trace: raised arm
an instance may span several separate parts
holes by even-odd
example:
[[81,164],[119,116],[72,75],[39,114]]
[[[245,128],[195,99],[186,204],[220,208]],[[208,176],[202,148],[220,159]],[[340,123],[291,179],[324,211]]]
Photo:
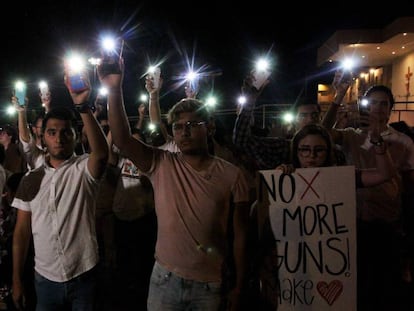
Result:
[[149,112],[150,122],[160,129],[161,133],[163,137],[166,142],[170,139],[167,129],[163,121],[162,121],[159,97],[161,86],[162,88],[163,80],[161,76],[159,80],[158,88],[155,88],[153,81],[150,77],[147,77],[145,87],[148,92],[149,96]]
[[335,91],[334,100],[331,104],[326,112],[322,121],[322,125],[330,130],[334,126],[338,110],[341,105],[344,98],[352,82],[352,79],[350,79],[349,75],[346,75],[343,70],[336,70],[332,85]]
[[[93,177],[100,178],[103,174],[105,170],[108,157],[108,147],[105,135],[101,127],[95,117],[88,101],[90,93],[90,90],[85,90],[81,92],[71,92],[68,86],[68,89],[75,107],[80,114],[85,132],[88,139],[89,147],[88,169]],[[67,83],[66,74],[65,76],[65,83]]]
[[245,97],[246,101],[240,108],[233,130],[233,142],[237,148],[238,148],[248,156],[255,160],[258,169],[273,169],[277,166],[288,161],[290,145],[289,140],[277,137],[266,137],[256,136],[252,134],[251,127],[254,121],[254,116],[253,116],[256,100],[267,83],[267,81],[258,92],[252,85],[252,78],[250,74],[244,81],[242,89],[242,93]]
[[121,73],[103,75],[100,64],[97,69],[98,75],[102,85],[108,89],[108,117],[113,140],[115,145],[120,149],[122,153],[134,163],[138,168],[144,172],[148,171],[151,166],[154,152],[153,148],[132,137],[128,120],[124,104],[122,86],[124,67],[123,59],[120,60]]
[[26,108],[28,103],[26,99],[22,106],[18,101],[17,97],[13,96],[12,99],[12,103],[18,114],[18,123],[19,139],[25,143],[29,143],[31,139],[32,138],[27,120]]

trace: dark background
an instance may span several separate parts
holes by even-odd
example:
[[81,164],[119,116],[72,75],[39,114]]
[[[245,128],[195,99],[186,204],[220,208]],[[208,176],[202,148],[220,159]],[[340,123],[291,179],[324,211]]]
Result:
[[[150,62],[164,61],[161,66],[164,79],[161,103],[164,112],[184,95],[184,89],[178,77],[187,71],[188,64],[193,63],[195,69],[203,67],[209,75],[201,80],[200,97],[213,90],[219,98],[220,104],[219,109],[234,109],[243,77],[253,68],[253,63],[258,55],[268,54],[273,59],[273,70],[270,84],[264,91],[260,104],[291,104],[298,100],[316,100],[316,83],[331,81],[334,69],[328,66],[316,68],[316,51],[337,29],[351,29],[384,27],[398,17],[405,16],[406,8],[395,2],[386,7],[375,6],[363,11],[352,3],[308,3],[305,7],[314,6],[313,13],[298,2],[283,3],[267,1],[242,2],[208,1],[199,2],[173,1],[166,2],[152,1],[41,1],[36,3],[32,2],[22,2],[10,3],[11,9],[1,11],[2,32],[5,36],[1,60],[0,91],[0,109],[4,109],[10,99],[13,82],[18,78],[26,80],[29,85],[30,108],[36,109],[40,107],[37,85],[40,79],[47,79],[53,98],[53,105],[70,105],[70,98],[63,84],[63,58],[66,52],[73,49],[92,55],[97,53],[99,48],[99,36],[105,31],[112,31],[122,35],[126,43],[124,51],[126,70],[124,86],[126,106],[129,113],[135,116],[139,93],[145,91],[143,75]],[[91,69],[91,80],[95,79]]]

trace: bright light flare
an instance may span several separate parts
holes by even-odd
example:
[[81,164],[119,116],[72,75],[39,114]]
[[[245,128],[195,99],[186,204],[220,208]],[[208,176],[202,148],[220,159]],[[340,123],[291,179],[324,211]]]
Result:
[[99,95],[103,96],[107,96],[109,91],[108,90],[106,87],[101,87],[99,90]]
[[289,123],[289,124],[293,122],[294,120],[294,116],[291,112],[287,112],[283,114],[282,118],[285,123]]
[[16,91],[17,91],[21,92],[25,90],[26,86],[25,82],[21,80],[19,80],[15,82],[15,87]]
[[96,58],[92,57],[88,59],[88,61],[91,65],[96,66],[100,65],[102,61],[102,59],[100,58]]
[[142,103],[146,103],[148,100],[148,95],[146,94],[141,94],[139,99]]
[[366,107],[368,106],[369,102],[367,98],[362,98],[360,102],[361,106]]
[[268,71],[270,67],[270,63],[269,63],[268,59],[264,58],[261,58],[256,61],[255,69],[259,72],[261,72]]
[[186,73],[185,78],[187,81],[191,82],[197,79],[198,75],[198,73],[193,71],[190,71]]
[[8,115],[12,115],[16,114],[16,110],[14,106],[8,106],[6,110],[6,112]]
[[347,59],[344,59],[341,63],[342,68],[345,70],[352,71],[352,69],[356,66],[356,62],[355,59],[349,58],[345,58]]
[[114,52],[116,48],[116,41],[113,37],[107,36],[102,39],[102,47],[105,51],[110,52]]
[[205,101],[205,105],[208,107],[212,107],[210,108],[216,107],[217,103],[217,101],[216,97],[212,96],[209,96]]
[[49,91],[48,85],[46,81],[43,80],[38,83],[38,85],[39,89],[42,95],[46,95]]
[[156,125],[153,123],[149,123],[148,126],[148,128],[151,132],[156,130]]
[[77,54],[73,54],[66,58],[66,63],[70,71],[71,71],[74,73],[78,73],[84,70],[86,66],[84,58],[81,55]]
[[237,102],[239,103],[237,104],[243,105],[247,102],[247,98],[245,96],[241,95],[240,97],[239,95]]
[[147,72],[151,74],[154,74],[156,71],[158,67],[159,66],[154,65],[150,65],[148,68]]

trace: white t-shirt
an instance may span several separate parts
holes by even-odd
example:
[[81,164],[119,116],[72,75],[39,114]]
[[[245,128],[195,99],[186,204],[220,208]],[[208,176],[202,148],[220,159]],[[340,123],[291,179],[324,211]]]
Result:
[[12,206],[21,210],[31,212],[31,221],[35,252],[35,270],[44,277],[54,282],[65,282],[93,268],[98,262],[98,247],[95,228],[95,204],[99,181],[92,177],[87,167],[88,153],[80,156],[74,155],[63,163],[56,169],[46,164],[28,173],[21,181]]

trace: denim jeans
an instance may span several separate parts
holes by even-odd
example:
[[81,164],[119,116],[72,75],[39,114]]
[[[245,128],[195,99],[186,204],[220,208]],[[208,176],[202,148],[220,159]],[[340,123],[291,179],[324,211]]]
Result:
[[201,282],[184,279],[167,270],[155,262],[151,276],[148,300],[148,311],[161,311],[184,310],[199,311],[203,310],[208,311],[215,311],[219,310],[221,299],[221,282]]
[[65,282],[57,282],[51,281],[43,277],[35,271],[35,286],[37,298],[37,302],[36,311],[59,311],[63,310],[82,311],[93,311],[96,297],[96,267],[91,270],[75,278]]

